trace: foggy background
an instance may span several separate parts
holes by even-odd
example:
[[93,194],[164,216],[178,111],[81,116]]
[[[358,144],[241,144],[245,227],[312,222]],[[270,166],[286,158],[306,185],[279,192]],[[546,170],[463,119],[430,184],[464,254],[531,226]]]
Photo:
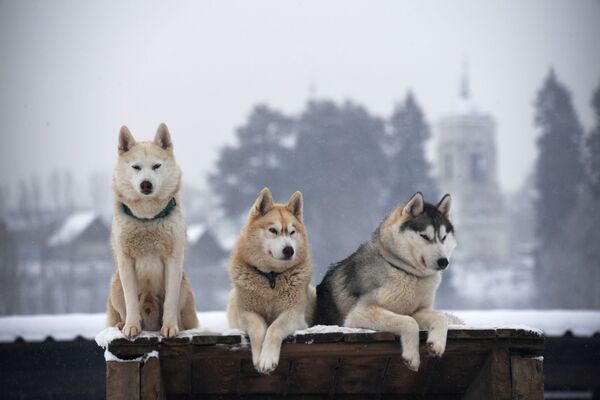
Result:
[[[445,308],[599,308],[600,294],[593,284],[600,279],[598,183],[598,132],[600,108],[600,1],[547,1],[361,2],[355,1],[150,3],[146,2],[0,1],[0,275],[0,314],[103,312],[113,263],[108,241],[112,204],[110,178],[116,158],[118,128],[125,123],[137,139],[151,138],[160,122],[167,122],[184,176],[184,208],[190,228],[186,268],[193,282],[199,310],[224,309],[229,282],[226,272],[227,257],[249,207],[263,185],[272,187],[276,201],[284,202],[295,189],[304,192],[306,219],[316,267],[313,283],[319,282],[328,264],[350,254],[368,236],[388,210],[420,189],[432,203],[448,190],[458,199],[455,214],[459,247],[439,291],[438,306]],[[462,151],[446,154],[452,148],[464,149],[466,175],[448,173],[447,160],[458,163]]]

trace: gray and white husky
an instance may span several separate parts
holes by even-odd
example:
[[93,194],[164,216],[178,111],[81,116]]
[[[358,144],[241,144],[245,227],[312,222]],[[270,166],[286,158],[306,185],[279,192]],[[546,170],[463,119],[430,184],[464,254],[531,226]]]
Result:
[[440,357],[445,351],[448,322],[458,323],[454,318],[444,313],[432,310],[436,291],[441,281],[441,273],[448,265],[451,254],[456,245],[453,226],[449,219],[451,200],[450,194],[444,195],[436,207],[425,202],[421,193],[415,193],[407,203],[400,205],[385,218],[374,232],[370,241],[361,245],[356,252],[347,258],[331,266],[317,290],[317,301],[315,324],[334,325],[389,331],[401,336],[402,356],[407,367],[416,371],[420,365],[419,346],[419,328],[428,329],[427,350],[430,355]]

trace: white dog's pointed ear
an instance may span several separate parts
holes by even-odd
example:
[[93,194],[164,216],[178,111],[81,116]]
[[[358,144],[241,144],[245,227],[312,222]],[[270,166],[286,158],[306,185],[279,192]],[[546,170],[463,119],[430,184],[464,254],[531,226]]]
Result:
[[272,196],[271,192],[269,188],[266,187],[261,190],[251,210],[251,214],[255,216],[260,216],[264,215],[268,212],[273,208],[273,203]]
[[402,209],[402,216],[409,217],[415,217],[423,213],[424,207],[424,201],[423,196],[421,192],[416,192],[404,206]]
[[451,198],[450,194],[446,193],[442,198],[436,207],[446,218],[449,218],[450,209],[451,205]]
[[134,146],[136,142],[129,129],[125,125],[121,127],[119,134],[118,147],[119,154],[122,154],[130,150]]
[[294,214],[299,221],[302,221],[303,217],[303,199],[301,191],[295,191],[291,196],[288,201],[287,205],[287,209],[293,214]]
[[168,128],[163,122],[159,126],[155,135],[154,142],[155,144],[165,150],[170,150],[173,146]]

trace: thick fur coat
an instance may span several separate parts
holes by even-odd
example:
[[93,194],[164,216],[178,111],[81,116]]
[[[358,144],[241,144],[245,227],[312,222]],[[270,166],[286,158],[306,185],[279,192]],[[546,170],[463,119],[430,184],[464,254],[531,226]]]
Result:
[[113,178],[113,188],[115,201],[111,237],[111,242],[118,269],[112,277],[108,301],[108,325],[120,327],[126,337],[135,337],[143,330],[160,330],[164,337],[173,337],[182,329],[196,328],[198,324],[194,297],[190,283],[183,271],[183,260],[186,241],[186,227],[180,201],[181,172],[175,161],[170,135],[165,125],[161,123],[153,142],[136,142],[126,126],[121,129],[119,137],[119,156]]
[[315,289],[309,286],[313,268],[309,254],[309,244],[302,218],[302,196],[300,192],[293,193],[287,204],[273,204],[271,193],[266,187],[261,192],[249,213],[248,220],[240,235],[231,258],[229,273],[233,285],[227,309],[227,317],[231,327],[245,330],[250,338],[253,362],[258,372],[269,373],[277,367],[282,340],[296,330],[306,328],[312,321],[315,298]]
[[388,331],[398,334],[401,340],[403,360],[410,369],[417,370],[420,364],[419,345],[419,328],[428,329],[427,349],[432,356],[441,356],[445,349],[448,322],[457,322],[446,314],[432,310],[436,291],[441,281],[441,271],[447,267],[451,253],[456,245],[453,228],[448,218],[450,206],[450,195],[445,195],[437,206],[425,203],[421,194],[417,193],[406,204],[402,204],[386,217],[374,233],[371,241],[364,244],[351,256],[331,266],[317,290],[316,324],[339,325]]

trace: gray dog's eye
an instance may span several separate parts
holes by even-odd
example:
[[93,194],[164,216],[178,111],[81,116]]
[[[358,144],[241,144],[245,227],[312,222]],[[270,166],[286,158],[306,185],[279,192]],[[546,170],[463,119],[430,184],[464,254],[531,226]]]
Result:
[[155,170],[161,167],[161,165],[159,162],[158,164],[154,164],[152,167],[153,170]]
[[132,168],[135,170],[140,171],[141,169],[142,168],[138,165],[132,165]]
[[427,235],[423,234],[420,234],[420,236],[424,239],[428,241],[430,240]]

